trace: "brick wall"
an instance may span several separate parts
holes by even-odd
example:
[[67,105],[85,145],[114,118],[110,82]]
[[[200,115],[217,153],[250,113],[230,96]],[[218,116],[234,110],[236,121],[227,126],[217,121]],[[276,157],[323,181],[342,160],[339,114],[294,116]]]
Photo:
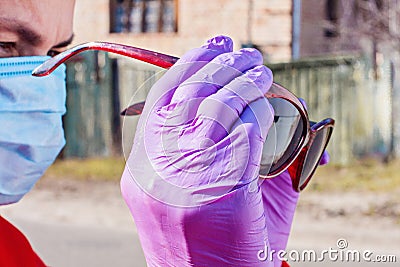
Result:
[[[189,49],[200,45],[206,40],[214,35],[223,34],[232,37],[235,43],[235,49],[239,49],[242,43],[247,43],[249,35],[247,31],[248,11],[249,6],[247,0],[178,0],[178,33],[148,33],[144,34],[114,33],[110,34],[109,0],[77,0],[75,18],[75,43],[97,40],[117,42],[142,47],[176,55],[181,55]],[[273,62],[291,59],[291,55],[292,25],[291,12],[292,0],[254,0],[251,29],[252,42],[261,48],[265,54],[267,59]]]

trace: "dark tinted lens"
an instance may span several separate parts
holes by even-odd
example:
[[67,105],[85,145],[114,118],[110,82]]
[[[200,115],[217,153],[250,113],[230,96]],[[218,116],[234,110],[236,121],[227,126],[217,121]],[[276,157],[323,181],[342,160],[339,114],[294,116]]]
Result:
[[263,147],[262,156],[260,164],[260,169],[259,174],[265,176],[269,174],[271,167],[274,161],[277,141],[276,125],[277,124],[273,123],[268,132],[268,135],[265,142]]
[[317,166],[319,162],[321,156],[324,151],[325,145],[327,141],[330,128],[323,128],[322,130],[318,131],[311,146],[308,151],[303,165],[303,169],[301,174],[299,183],[299,187],[303,186],[304,182],[306,182],[309,177],[313,172]]
[[298,146],[302,136],[303,130],[303,125],[300,114],[296,108],[289,102],[283,99],[277,98],[273,98],[269,100],[274,109],[275,115],[274,123],[270,129],[264,145],[263,150],[260,172],[261,175],[266,175],[279,169],[290,157]]

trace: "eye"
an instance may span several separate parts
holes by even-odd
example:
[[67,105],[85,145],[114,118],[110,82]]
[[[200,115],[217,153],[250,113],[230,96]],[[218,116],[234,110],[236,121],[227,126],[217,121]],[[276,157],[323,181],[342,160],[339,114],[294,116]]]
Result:
[[14,42],[0,42],[0,57],[13,57],[18,56],[18,52],[16,48],[16,43]]
[[53,57],[61,53],[61,51],[53,50],[49,50],[47,54],[48,56]]

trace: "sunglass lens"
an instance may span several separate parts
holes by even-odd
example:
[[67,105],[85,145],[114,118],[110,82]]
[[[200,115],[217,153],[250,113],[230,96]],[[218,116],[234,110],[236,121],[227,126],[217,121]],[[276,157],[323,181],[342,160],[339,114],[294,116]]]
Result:
[[299,183],[299,188],[302,188],[308,180],[308,178],[312,175],[319,163],[321,157],[323,153],[330,134],[331,128],[324,128],[317,132],[312,144],[307,153],[304,161],[303,168],[300,178]]
[[261,175],[267,175],[276,171],[281,168],[294,152],[298,146],[302,136],[304,126],[302,122],[300,112],[289,102],[280,98],[271,98],[269,100],[274,110],[275,114],[274,122],[269,131],[268,135],[264,144],[260,172]]

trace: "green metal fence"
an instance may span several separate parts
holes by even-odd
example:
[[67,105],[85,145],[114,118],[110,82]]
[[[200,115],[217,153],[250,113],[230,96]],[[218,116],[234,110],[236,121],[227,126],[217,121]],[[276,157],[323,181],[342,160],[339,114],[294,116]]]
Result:
[[74,58],[74,61],[68,63],[67,68],[67,112],[64,118],[64,122],[65,134],[67,143],[63,151],[63,157],[82,157],[107,156],[111,154],[112,150],[112,82],[112,74],[110,61],[106,53],[97,52],[86,52]]
[[274,73],[274,80],[288,88],[298,96],[304,98],[308,102],[309,114],[312,120],[319,120],[332,116],[336,121],[334,133],[328,149],[332,156],[332,161],[343,164],[351,162],[355,158],[374,155],[385,156],[388,152],[391,135],[391,98],[390,91],[391,85],[390,76],[390,68],[388,63],[383,63],[378,69],[374,69],[366,57],[337,57],[335,58],[313,59],[290,63],[276,64],[270,66]]

